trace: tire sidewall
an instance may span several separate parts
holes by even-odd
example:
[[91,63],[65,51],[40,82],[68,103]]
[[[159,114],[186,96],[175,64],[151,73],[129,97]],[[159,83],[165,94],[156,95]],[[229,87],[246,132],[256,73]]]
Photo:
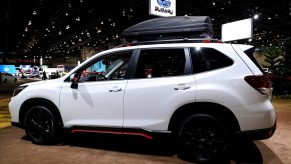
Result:
[[[189,161],[190,162],[207,163],[211,163],[225,160],[226,157],[225,157],[228,144],[228,139],[229,141],[227,130],[223,123],[216,118],[210,115],[206,114],[194,114],[186,119],[181,125],[178,131],[177,138],[178,136],[178,144],[179,156],[183,158],[183,160]],[[224,140],[224,147],[221,152],[218,153],[217,156],[211,158],[204,160],[206,159],[201,160],[196,158],[191,157],[190,158],[187,151],[185,154],[185,150],[182,150],[185,148],[184,141],[182,141],[182,135],[185,128],[190,124],[194,122],[196,122],[197,123],[202,121],[203,119],[203,122],[208,121],[209,124],[214,124],[216,128],[220,130],[220,134],[221,133]]]
[[[54,116],[50,110],[43,106],[36,106],[31,108],[26,112],[24,122],[24,126],[25,130],[27,136],[31,139],[33,143],[41,145],[50,144],[54,141],[55,141],[56,137],[56,131],[57,133],[56,125],[56,121],[54,117]],[[40,139],[40,140],[33,137],[30,132],[28,128],[27,127],[27,119],[29,115],[36,111],[37,110],[42,110],[46,112],[49,116],[51,120],[52,126],[52,131],[53,131],[51,136],[47,136],[46,138]]]

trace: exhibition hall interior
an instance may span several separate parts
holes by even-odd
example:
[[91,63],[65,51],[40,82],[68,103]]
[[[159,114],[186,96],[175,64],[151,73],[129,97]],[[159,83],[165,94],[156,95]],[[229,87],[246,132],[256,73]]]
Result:
[[[291,142],[290,138],[291,112],[291,2],[286,0],[111,0],[107,1],[87,0],[1,0],[0,6],[0,163],[194,163],[257,163],[278,164],[291,163]],[[154,71],[159,70],[160,75],[154,75]]]

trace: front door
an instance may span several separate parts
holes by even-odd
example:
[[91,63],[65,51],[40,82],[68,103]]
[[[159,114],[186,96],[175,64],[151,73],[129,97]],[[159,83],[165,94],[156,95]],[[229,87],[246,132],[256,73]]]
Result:
[[71,82],[65,82],[61,89],[60,100],[60,110],[63,117],[64,127],[81,126],[92,126],[121,127],[123,122],[123,98],[127,82],[126,75],[128,65],[132,52],[123,52],[116,54],[108,54],[96,60],[73,73],[72,75],[79,78],[78,88],[75,89],[71,88]]

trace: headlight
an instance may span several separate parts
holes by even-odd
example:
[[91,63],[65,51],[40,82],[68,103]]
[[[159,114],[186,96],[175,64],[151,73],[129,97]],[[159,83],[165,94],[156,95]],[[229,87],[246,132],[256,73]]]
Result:
[[16,96],[17,95],[29,85],[22,85],[24,86],[20,86],[14,90],[13,96]]

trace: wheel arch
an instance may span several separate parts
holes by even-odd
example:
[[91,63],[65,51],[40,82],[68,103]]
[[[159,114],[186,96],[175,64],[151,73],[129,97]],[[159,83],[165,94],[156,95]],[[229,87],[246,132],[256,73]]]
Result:
[[178,108],[172,115],[169,123],[168,130],[173,132],[176,133],[178,129],[182,122],[190,116],[194,114],[205,114],[216,117],[218,119],[224,123],[231,132],[240,131],[240,127],[238,121],[232,111],[227,108],[226,107],[216,103],[206,102],[198,102],[194,103],[186,104]]
[[32,98],[27,100],[21,105],[19,115],[19,122],[22,127],[24,127],[24,118],[26,113],[31,107],[36,106],[43,106],[47,108],[52,112],[55,117],[56,115],[57,126],[59,127],[63,127],[63,123],[61,115],[58,108],[57,107],[54,103],[49,100],[42,98]]

